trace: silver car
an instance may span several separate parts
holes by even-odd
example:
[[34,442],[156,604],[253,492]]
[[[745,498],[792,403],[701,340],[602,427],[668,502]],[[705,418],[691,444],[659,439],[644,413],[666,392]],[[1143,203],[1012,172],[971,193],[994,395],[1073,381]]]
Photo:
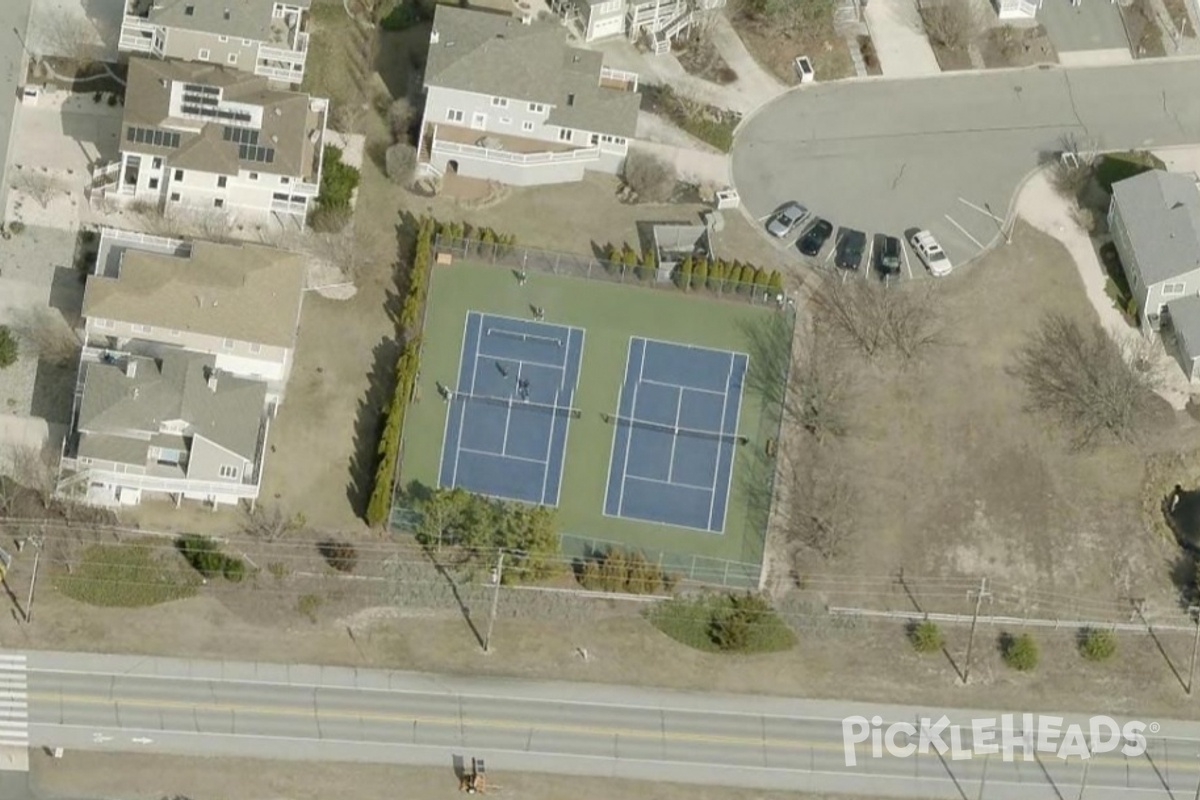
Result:
[[766,229],[772,235],[778,238],[786,237],[811,216],[811,212],[802,205],[795,201],[789,201],[774,213],[767,222]]

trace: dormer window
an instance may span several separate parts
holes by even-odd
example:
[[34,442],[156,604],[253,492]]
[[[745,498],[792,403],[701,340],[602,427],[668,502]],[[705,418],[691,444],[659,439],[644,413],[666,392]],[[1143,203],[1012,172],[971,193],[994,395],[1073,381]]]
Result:
[[194,16],[194,12],[195,8],[193,5],[187,5],[184,10],[185,16]]

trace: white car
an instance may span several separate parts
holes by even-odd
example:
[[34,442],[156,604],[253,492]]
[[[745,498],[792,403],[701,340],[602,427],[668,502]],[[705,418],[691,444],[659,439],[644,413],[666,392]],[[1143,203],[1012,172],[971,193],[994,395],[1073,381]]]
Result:
[[953,266],[948,257],[930,231],[923,230],[916,233],[911,237],[910,244],[927,267],[932,275],[938,277],[947,275],[952,271]]

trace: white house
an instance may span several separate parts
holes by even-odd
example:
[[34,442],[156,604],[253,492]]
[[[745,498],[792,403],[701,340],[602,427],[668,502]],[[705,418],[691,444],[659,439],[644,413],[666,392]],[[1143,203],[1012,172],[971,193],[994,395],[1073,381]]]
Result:
[[995,0],[998,19],[1003,20],[1011,20],[1034,19],[1042,4],[1042,0]]
[[96,169],[91,198],[122,204],[140,200],[168,213],[217,211],[221,216],[253,221],[272,217],[302,225],[319,192],[329,101],[296,91],[273,89],[266,78],[217,65],[133,58],[129,65],[124,116],[120,136],[121,160]]
[[578,181],[588,169],[617,174],[623,165],[630,138],[635,134],[640,99],[637,74],[605,68],[601,53],[566,46],[564,29],[554,22],[440,5],[436,10],[424,81],[426,98],[418,152],[423,170],[441,175],[448,172],[515,185],[535,185]]
[[633,42],[645,37],[654,54],[670,52],[671,41],[689,30],[699,12],[720,8],[726,5],[726,0],[551,0],[552,7],[571,25],[577,29],[583,40],[589,42],[616,36],[624,36]]
[[126,0],[118,46],[119,52],[225,65],[284,83],[299,84],[303,78],[308,48],[308,11],[311,0],[227,0],[223,2],[208,0]]

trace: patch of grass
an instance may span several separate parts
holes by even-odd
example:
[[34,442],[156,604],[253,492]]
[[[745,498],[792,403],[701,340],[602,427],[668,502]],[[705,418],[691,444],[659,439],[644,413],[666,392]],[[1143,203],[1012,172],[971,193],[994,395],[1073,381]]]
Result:
[[78,564],[71,572],[56,575],[53,582],[56,588],[67,597],[90,605],[112,607],[145,607],[191,597],[196,593],[198,581],[189,574],[172,551],[153,548],[145,544],[97,544],[86,548]]
[[732,149],[733,133],[741,118],[740,114],[687,98],[674,91],[669,85],[643,84],[641,88],[643,109],[664,117],[691,135],[723,152],[728,152]]
[[1160,158],[1147,151],[1128,151],[1103,154],[1096,165],[1096,179],[1104,190],[1111,193],[1113,184],[1154,169],[1165,170],[1165,164]]
[[795,636],[779,616],[764,603],[756,604],[747,614],[744,605],[753,595],[722,594],[690,599],[677,599],[655,604],[647,613],[648,620],[660,631],[671,638],[690,647],[707,652],[764,653],[786,651],[795,645]]
[[314,625],[317,621],[317,615],[319,610],[323,603],[323,598],[315,594],[306,594],[298,597],[297,608],[298,612],[309,619]]

